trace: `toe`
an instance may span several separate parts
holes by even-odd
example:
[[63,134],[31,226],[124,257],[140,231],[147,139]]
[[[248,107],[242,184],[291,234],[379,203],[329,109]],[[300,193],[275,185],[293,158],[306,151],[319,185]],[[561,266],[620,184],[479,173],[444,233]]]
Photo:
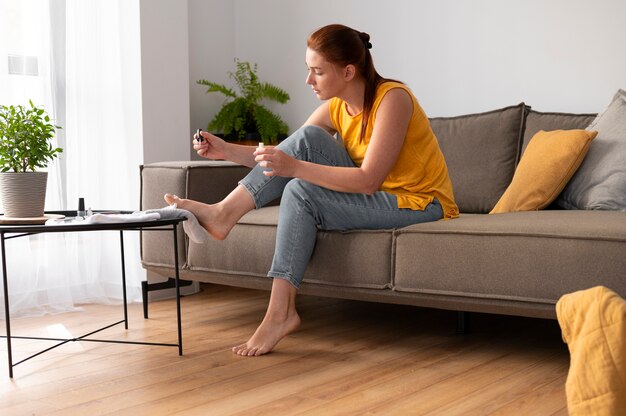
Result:
[[233,353],[240,355],[241,355],[242,350],[244,350],[246,346],[246,344],[239,344],[241,345],[234,346],[232,349]]
[[179,201],[179,197],[175,195],[167,193],[164,196],[165,201],[169,204],[171,205],[177,202],[178,199]]

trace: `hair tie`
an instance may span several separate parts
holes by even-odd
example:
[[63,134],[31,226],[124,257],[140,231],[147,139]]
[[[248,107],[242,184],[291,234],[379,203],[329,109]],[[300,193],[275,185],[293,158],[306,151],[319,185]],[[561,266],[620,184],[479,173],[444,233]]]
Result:
[[370,35],[364,32],[359,32],[358,34],[363,43],[365,48],[369,50],[370,49],[372,48],[372,45],[369,40],[370,40]]

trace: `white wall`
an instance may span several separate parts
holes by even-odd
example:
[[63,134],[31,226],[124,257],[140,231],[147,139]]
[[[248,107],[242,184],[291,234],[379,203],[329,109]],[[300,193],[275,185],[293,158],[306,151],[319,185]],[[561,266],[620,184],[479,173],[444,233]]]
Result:
[[[220,107],[222,101],[199,93],[195,80],[200,77],[222,82],[227,80],[225,71],[233,68],[232,59],[236,57],[258,63],[261,78],[285,88],[293,96],[289,104],[275,107],[294,131],[319,103],[304,82],[306,74],[304,59],[307,36],[318,27],[331,23],[343,23],[371,34],[375,64],[382,75],[404,81],[410,86],[429,116],[447,116],[490,110],[524,101],[538,111],[601,112],[618,88],[626,88],[626,56],[624,52],[626,4],[623,0],[528,0],[520,2],[496,0],[443,0],[439,1],[421,0],[318,0],[311,2],[284,0],[190,0],[189,13],[191,22],[203,21],[207,29],[200,37],[195,29],[190,29],[190,87],[193,124],[205,125]],[[211,53],[214,61],[200,60],[197,55]]]
[[229,79],[227,72],[234,69],[235,45],[235,28],[234,3],[230,1],[220,0],[189,0],[189,24],[188,28],[189,36],[189,89],[191,104],[190,112],[191,130],[187,138],[191,154],[194,159],[195,153],[190,146],[191,135],[199,128],[206,130],[208,122],[224,103],[224,97],[216,93],[206,94],[206,87],[197,84],[196,81],[203,79],[220,83],[228,83]]
[[189,52],[187,27],[188,23],[187,2],[175,0],[140,0],[141,54],[141,68],[144,163],[171,160],[189,160],[189,115],[190,111],[189,90]]

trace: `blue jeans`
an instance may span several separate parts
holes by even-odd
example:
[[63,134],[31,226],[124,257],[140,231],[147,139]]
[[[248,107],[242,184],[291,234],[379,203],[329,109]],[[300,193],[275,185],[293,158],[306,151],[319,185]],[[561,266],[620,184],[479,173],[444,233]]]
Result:
[[[257,165],[240,183],[251,195],[258,209],[277,198],[282,197],[280,206],[275,251],[269,277],[287,279],[295,288],[299,288],[315,245],[317,230],[390,229],[397,228],[423,222],[435,221],[443,218],[443,210],[437,198],[422,211],[398,208],[396,195],[380,191],[371,195],[333,191],[297,178],[269,177],[262,174],[263,168]],[[313,126],[304,126],[276,147],[297,159],[330,166],[355,167],[353,162],[342,145],[323,129]]]

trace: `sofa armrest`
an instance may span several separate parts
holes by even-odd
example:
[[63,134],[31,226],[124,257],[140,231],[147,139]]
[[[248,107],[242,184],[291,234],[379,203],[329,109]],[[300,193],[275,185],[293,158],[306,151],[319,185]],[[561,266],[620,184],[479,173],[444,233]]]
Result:
[[[188,198],[207,203],[215,203],[221,200],[226,196],[236,187],[238,182],[249,172],[250,168],[226,161],[181,161],[179,162],[161,162],[148,164],[140,166],[141,186],[140,206],[142,210],[161,208],[167,206],[163,198],[165,193],[175,194],[182,198]],[[173,267],[172,244],[170,233],[163,233],[146,231],[141,233],[141,257],[143,266]],[[178,233],[179,263],[183,269],[186,265],[187,241],[181,226]]]

